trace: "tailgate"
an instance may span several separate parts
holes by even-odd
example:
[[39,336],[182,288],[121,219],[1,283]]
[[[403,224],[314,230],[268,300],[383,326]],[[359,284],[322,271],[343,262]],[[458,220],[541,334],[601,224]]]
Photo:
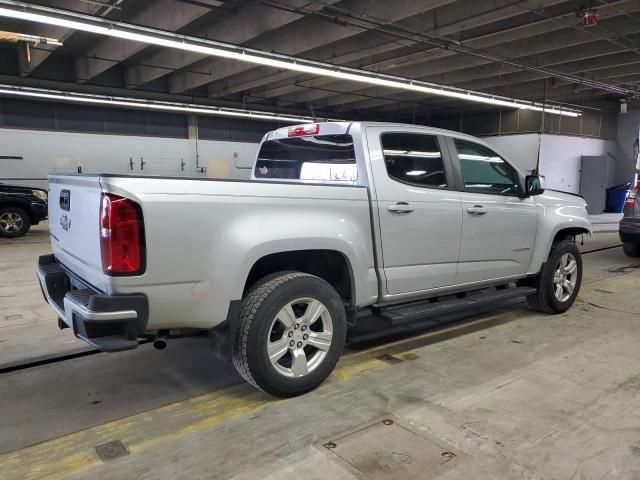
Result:
[[49,226],[53,251],[57,260],[74,274],[88,284],[103,292],[107,291],[106,275],[102,272],[102,263],[100,243],[100,229],[99,225],[101,196],[102,192],[99,176],[53,175],[49,177]]

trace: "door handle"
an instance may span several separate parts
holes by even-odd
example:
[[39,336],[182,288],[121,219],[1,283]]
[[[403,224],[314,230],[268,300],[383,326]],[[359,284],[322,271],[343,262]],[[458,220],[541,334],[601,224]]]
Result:
[[414,211],[414,207],[410,204],[406,202],[398,202],[398,203],[387,206],[388,210],[394,213],[409,213],[413,211]]
[[474,215],[478,215],[478,216],[486,214],[488,212],[487,208],[481,205],[475,205],[475,206],[467,208],[467,212],[470,214]]

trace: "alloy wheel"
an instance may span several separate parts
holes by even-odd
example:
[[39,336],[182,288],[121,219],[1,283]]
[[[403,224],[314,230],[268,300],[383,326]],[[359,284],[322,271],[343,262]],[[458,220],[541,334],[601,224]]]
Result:
[[0,217],[0,228],[4,233],[9,234],[19,232],[23,228],[24,224],[24,220],[21,215],[13,212],[4,212]]
[[578,265],[574,255],[570,253],[566,253],[561,257],[554,273],[553,282],[554,294],[557,300],[561,302],[567,301],[572,295],[576,286],[578,275]]
[[279,311],[271,325],[267,342],[267,354],[272,365],[277,372],[285,377],[294,378],[304,377],[319,367],[326,357],[332,343],[333,333],[333,321],[326,306],[318,300],[313,298],[300,298],[290,302]]

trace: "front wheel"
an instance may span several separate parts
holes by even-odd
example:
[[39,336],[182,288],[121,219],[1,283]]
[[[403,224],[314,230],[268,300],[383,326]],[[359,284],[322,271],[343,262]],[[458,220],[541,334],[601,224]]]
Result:
[[281,397],[290,397],[305,393],[313,389],[325,380],[334,368],[343,349],[346,336],[346,313],[341,298],[332,286],[320,278],[300,272],[280,272],[262,280],[249,291],[243,300],[240,315],[240,328],[237,336],[233,357],[234,366],[246,381],[270,394]]
[[23,209],[16,207],[6,207],[0,209],[0,237],[11,238],[19,237],[27,233],[31,225],[30,217]]
[[539,311],[546,313],[562,313],[568,310],[574,303],[581,285],[583,268],[581,255],[576,243],[569,239],[565,239],[555,244],[552,248],[548,259],[536,280],[537,293],[527,297],[530,306]]

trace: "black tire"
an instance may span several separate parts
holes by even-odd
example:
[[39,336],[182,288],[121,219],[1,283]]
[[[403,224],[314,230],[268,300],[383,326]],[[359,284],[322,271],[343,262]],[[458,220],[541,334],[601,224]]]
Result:
[[[20,237],[27,233],[31,226],[31,219],[26,211],[18,207],[9,206],[9,207],[0,208],[0,237],[9,238],[15,238]],[[10,219],[15,222],[19,222],[19,227],[16,228],[13,222],[11,227],[9,227],[4,222]]]
[[[334,368],[342,352],[345,343],[347,324],[344,304],[335,289],[327,282],[313,275],[297,272],[280,272],[264,278],[249,290],[242,302],[240,317],[240,325],[233,353],[233,363],[236,369],[247,382],[269,394],[280,397],[290,397],[300,395],[312,390],[326,379]],[[303,298],[317,300],[323,304],[330,317],[325,317],[331,322],[333,331],[330,344],[322,361],[302,377],[288,377],[278,371],[269,358],[267,346],[274,334],[274,322],[280,311],[291,302]],[[293,353],[290,348],[281,359],[286,362],[288,354],[293,371]],[[311,359],[315,353],[320,351],[311,346]],[[288,334],[286,329],[279,340],[284,339]],[[312,327],[308,326],[307,334],[312,331]],[[298,335],[302,332],[301,328],[294,333]]]
[[624,242],[623,245],[623,251],[627,256],[632,257],[640,257],[640,242]]
[[[539,290],[536,294],[527,297],[529,305],[536,310],[544,313],[557,314],[566,312],[573,304],[579,292],[582,280],[583,266],[582,260],[579,249],[573,240],[569,239],[565,239],[553,245],[549,256],[540,273],[532,284]],[[559,300],[554,293],[554,276],[562,258],[565,254],[569,254],[574,257],[577,265],[575,286],[570,296],[564,301]]]

